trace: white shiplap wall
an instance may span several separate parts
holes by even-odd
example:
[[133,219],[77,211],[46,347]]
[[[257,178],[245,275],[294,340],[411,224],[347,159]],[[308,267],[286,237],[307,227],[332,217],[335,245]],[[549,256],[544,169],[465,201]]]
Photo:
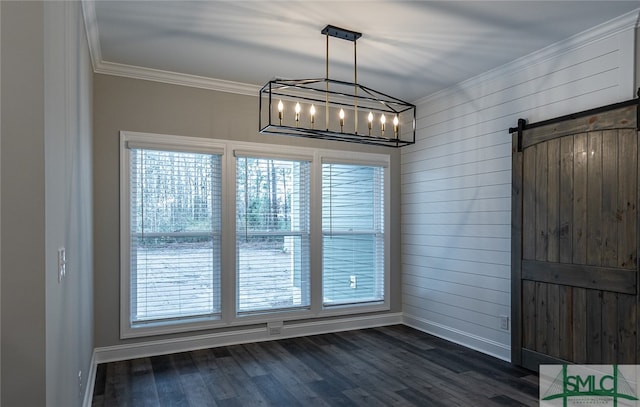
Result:
[[500,316],[510,316],[510,254],[511,138],[507,128],[516,126],[518,117],[533,122],[634,98],[635,32],[638,10],[588,31],[418,102],[417,143],[402,150],[402,223],[403,311],[406,324],[506,360],[510,360],[510,332],[500,329]]

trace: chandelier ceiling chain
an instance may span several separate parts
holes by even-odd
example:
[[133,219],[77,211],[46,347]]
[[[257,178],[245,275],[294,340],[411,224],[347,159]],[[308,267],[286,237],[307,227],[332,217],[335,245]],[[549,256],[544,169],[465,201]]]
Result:
[[[415,143],[415,131],[416,109],[414,105],[359,84],[357,73],[357,40],[363,35],[357,32],[328,25],[320,32],[326,36],[325,79],[274,79],[265,84],[260,92],[259,121],[259,129],[261,133],[277,134],[387,146],[399,147]],[[350,41],[354,43],[354,83],[329,79],[329,36]],[[324,129],[316,128],[316,120],[321,113],[316,108],[316,104],[320,105],[324,104]],[[385,133],[387,116],[392,117],[393,130]],[[294,114],[286,113],[291,108],[285,108],[285,103],[294,105]],[[362,125],[363,121],[358,119],[362,113],[366,117],[366,127]],[[304,114],[301,103],[307,105],[308,116]],[[379,126],[374,126],[374,117],[379,117],[380,122]],[[354,131],[345,131],[346,127]]]

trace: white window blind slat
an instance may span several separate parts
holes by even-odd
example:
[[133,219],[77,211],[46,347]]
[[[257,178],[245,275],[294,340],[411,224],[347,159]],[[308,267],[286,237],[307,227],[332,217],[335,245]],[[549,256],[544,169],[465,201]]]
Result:
[[335,164],[354,165],[372,167],[377,167],[386,168],[389,166],[389,162],[385,159],[386,160],[378,159],[354,158],[322,157],[321,161],[323,165],[324,164]]
[[184,152],[188,152],[200,154],[204,153],[208,154],[221,155],[224,153],[224,148],[215,146],[208,145],[207,143],[192,143],[190,144],[185,142],[177,143],[157,142],[146,140],[130,140],[126,142],[127,149],[135,149],[156,150],[163,151]]
[[312,154],[308,154],[292,153],[288,152],[284,153],[280,152],[267,152],[256,150],[245,150],[235,149],[234,152],[234,156],[238,158],[248,158],[269,159],[289,161],[306,161],[310,162],[314,159]]

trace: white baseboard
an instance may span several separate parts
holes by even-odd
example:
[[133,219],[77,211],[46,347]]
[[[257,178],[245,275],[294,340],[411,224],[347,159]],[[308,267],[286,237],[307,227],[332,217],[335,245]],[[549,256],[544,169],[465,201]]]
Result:
[[403,316],[403,324],[421,331],[441,338],[466,347],[489,355],[508,362],[511,362],[511,347],[506,345],[461,331],[421,318],[409,315],[405,313]]
[[293,322],[285,323],[280,334],[270,335],[265,324],[259,327],[243,328],[239,327],[231,331],[222,332],[171,339],[151,341],[97,348],[94,350],[96,364],[145,357],[216,347],[281,339],[327,333],[358,329],[368,328],[402,323],[402,313],[390,313],[367,316],[352,316],[345,318],[320,320],[307,322]]
[[94,390],[95,384],[97,365],[95,360],[96,356],[95,349],[94,351],[90,362],[89,371],[86,377],[86,381],[85,388],[82,405],[84,407],[91,407],[92,402],[92,398]]

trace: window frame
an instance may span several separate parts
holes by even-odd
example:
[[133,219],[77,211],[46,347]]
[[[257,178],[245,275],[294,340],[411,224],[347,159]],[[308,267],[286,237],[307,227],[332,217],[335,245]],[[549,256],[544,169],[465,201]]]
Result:
[[[192,317],[184,319],[177,318],[170,321],[155,321],[133,326],[130,319],[131,311],[131,274],[130,205],[130,172],[131,148],[138,148],[197,153],[219,154],[221,162],[221,197],[226,193],[225,177],[225,145],[220,143],[212,143],[204,139],[182,137],[133,132],[120,131],[120,138],[120,335],[121,339],[162,334],[200,330],[222,325],[223,290],[222,285],[224,271],[222,262],[220,266],[220,304],[221,310],[220,317]],[[224,198],[221,202],[221,235],[224,235]],[[221,242],[221,251],[224,251],[224,242]]]
[[[121,339],[239,326],[276,321],[287,321],[352,315],[390,310],[390,178],[390,154],[344,151],[214,139],[125,131],[120,131],[120,335]],[[192,319],[153,323],[132,327],[130,321],[130,237],[129,144],[164,150],[221,154],[221,218],[220,301],[221,310],[219,318]],[[277,310],[260,313],[239,313],[236,308],[237,304],[236,239],[236,154],[252,157],[310,161],[310,250],[309,254],[310,292],[310,307],[305,309]],[[323,305],[322,258],[323,254],[322,207],[322,162],[377,166],[384,167],[384,253],[383,300],[373,303],[339,304]]]

